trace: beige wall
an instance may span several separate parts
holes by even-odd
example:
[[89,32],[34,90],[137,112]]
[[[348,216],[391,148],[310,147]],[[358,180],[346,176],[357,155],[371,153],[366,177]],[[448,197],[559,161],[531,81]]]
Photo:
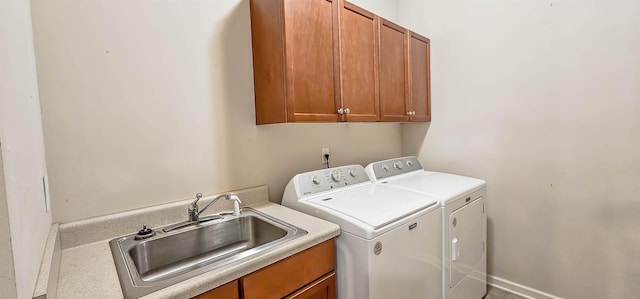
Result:
[[[256,126],[253,102],[253,85],[249,6],[249,1],[117,1],[33,0],[34,27],[45,136],[55,222],[64,222],[192,197],[196,192],[211,193],[268,183],[271,201],[280,202],[285,183],[296,173],[321,168],[321,147],[330,147],[332,165],[367,162],[399,155],[401,151],[400,125],[396,124],[291,124]],[[359,1],[388,18],[396,19],[397,1]]]
[[414,1],[400,0],[399,14],[405,24],[417,27],[432,39],[432,97],[433,119],[430,125],[403,125],[403,153],[418,154],[428,168],[483,178],[488,180],[489,274],[567,298],[637,298],[640,293],[640,197],[637,190],[640,185],[640,32],[640,2],[634,1]]
[[15,271],[13,259],[13,252],[11,244],[11,237],[6,192],[6,188],[4,180],[4,173],[3,169],[1,145],[0,143],[0,265],[3,265],[0,268],[0,290],[3,290],[3,295],[7,298],[17,298],[17,291],[15,281]]
[[1,145],[0,162],[0,243],[0,298],[28,298],[32,296],[46,240],[51,223],[51,214],[47,212],[44,198],[42,178],[46,172],[42,125],[37,84],[29,0],[2,0],[0,4],[0,141]]

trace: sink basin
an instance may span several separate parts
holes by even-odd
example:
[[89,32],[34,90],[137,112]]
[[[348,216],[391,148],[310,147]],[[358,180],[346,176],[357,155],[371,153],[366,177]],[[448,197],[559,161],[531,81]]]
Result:
[[155,236],[137,241],[134,234],[114,239],[109,242],[125,298],[137,298],[176,283],[261,252],[307,233],[306,231],[252,209],[244,209],[240,216],[229,215],[217,220],[190,225],[167,232],[157,227]]

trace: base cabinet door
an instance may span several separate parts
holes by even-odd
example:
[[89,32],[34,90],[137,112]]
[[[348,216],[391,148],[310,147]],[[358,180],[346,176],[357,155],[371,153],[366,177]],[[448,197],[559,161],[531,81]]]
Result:
[[[241,278],[241,282],[244,299],[283,298],[302,289],[330,273],[333,273],[335,269],[335,244],[333,238],[313,247],[289,257],[281,261],[256,271]],[[299,297],[302,298],[317,298],[315,297]]]
[[336,299],[335,262],[335,240],[331,239],[303,251],[223,285],[192,298],[197,299],[276,299],[280,298],[313,299]]
[[314,282],[310,284],[298,291],[284,298],[286,299],[336,299],[336,288],[335,273],[333,272]]
[[196,299],[239,299],[239,295],[238,280],[235,280],[228,283],[206,292],[195,297],[192,298]]

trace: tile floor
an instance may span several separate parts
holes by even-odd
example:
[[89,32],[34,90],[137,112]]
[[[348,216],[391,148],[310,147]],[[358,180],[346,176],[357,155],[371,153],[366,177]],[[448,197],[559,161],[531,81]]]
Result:
[[483,298],[486,299],[526,299],[526,298],[516,295],[500,289],[490,286],[488,286],[487,293],[487,295]]

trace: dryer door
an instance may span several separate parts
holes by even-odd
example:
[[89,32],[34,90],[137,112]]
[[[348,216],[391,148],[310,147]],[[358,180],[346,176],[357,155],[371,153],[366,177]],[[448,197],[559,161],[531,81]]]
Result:
[[464,278],[483,261],[484,257],[485,224],[484,203],[481,197],[468,204],[452,212],[448,222],[450,234],[448,241],[450,242],[449,246],[448,259],[450,263],[450,276],[449,283],[451,288],[455,287]]

